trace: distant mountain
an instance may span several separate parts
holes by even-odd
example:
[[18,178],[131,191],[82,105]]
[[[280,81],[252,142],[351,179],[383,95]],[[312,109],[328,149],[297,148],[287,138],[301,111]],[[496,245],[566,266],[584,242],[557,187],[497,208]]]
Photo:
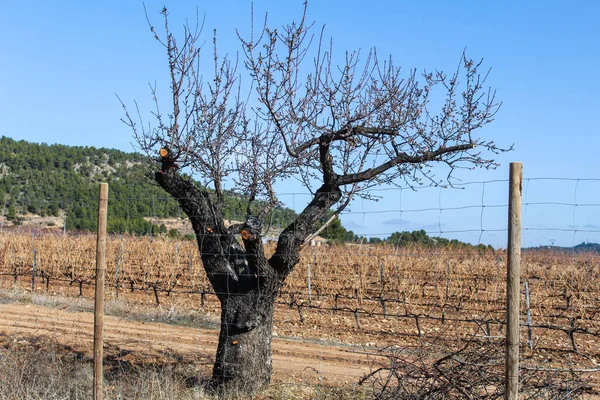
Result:
[[522,250],[525,252],[529,252],[544,251],[551,250],[556,252],[573,253],[578,253],[576,254],[585,253],[593,253],[600,254],[600,244],[596,243],[585,243],[585,242],[572,247],[548,246],[544,246],[525,248]]
[[585,252],[589,253],[591,252],[595,253],[600,254],[600,244],[596,243],[582,243],[573,247],[574,251],[578,253]]
[[[161,223],[161,219],[182,219],[186,216],[180,211],[177,202],[145,176],[149,164],[142,154],[128,153],[112,149],[89,147],[74,147],[56,144],[51,145],[17,141],[2,135],[0,139],[0,216],[3,226],[20,225],[35,217],[50,227],[61,227],[65,222],[68,230],[96,230],[97,220],[98,182],[109,182],[108,231],[114,233],[132,232],[137,234],[166,233],[167,227]],[[246,202],[241,197],[230,195],[225,198],[224,217],[229,220],[242,220],[246,213]],[[284,207],[276,209],[271,222],[278,226],[287,225],[296,216],[293,210]]]

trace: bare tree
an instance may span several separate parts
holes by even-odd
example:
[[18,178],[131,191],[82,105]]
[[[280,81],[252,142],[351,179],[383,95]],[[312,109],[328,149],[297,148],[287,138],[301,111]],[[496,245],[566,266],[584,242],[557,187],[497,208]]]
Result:
[[[218,55],[215,31],[211,50],[212,68],[202,71],[201,56],[209,50],[199,47],[201,27],[185,26],[181,43],[170,30],[167,10],[163,9],[164,31],[160,35],[150,23],[152,33],[166,51],[171,81],[171,96],[167,115],[160,109],[156,87],[151,87],[156,107],[153,113],[154,124],[147,128],[125,108],[125,121],[131,128],[138,144],[154,163],[156,182],[177,200],[193,226],[206,273],[221,303],[221,327],[213,377],[222,386],[233,385],[251,392],[269,383],[272,369],[271,354],[272,322],[276,293],[299,260],[302,245],[334,210],[330,221],[343,210],[354,196],[369,197],[369,188],[383,184],[418,186],[424,181],[437,184],[451,182],[455,168],[495,168],[493,160],[483,156],[506,151],[474,135],[475,131],[492,121],[499,106],[495,99],[495,92],[485,87],[487,73],[480,74],[481,62],[474,62],[463,54],[457,70],[449,75],[439,72],[417,74],[415,70],[406,74],[389,59],[381,60],[374,49],[366,53],[346,52],[339,66],[335,65],[332,42],[323,39],[323,29],[313,34],[314,26],[306,21],[306,3],[301,19],[279,29],[270,29],[266,16],[263,27],[246,38],[239,34],[242,64]],[[266,259],[261,238],[262,229],[260,216],[279,204],[274,187],[278,181],[294,178],[303,183],[312,192],[312,198],[295,220],[280,233],[274,255]],[[222,210],[224,186],[243,195],[248,201],[248,214],[244,223],[230,227],[225,226]],[[241,96],[240,76],[246,77],[251,96]],[[445,165],[443,181],[435,178],[434,164]],[[260,199],[266,208],[258,211],[251,204]],[[201,180],[202,185],[195,184],[182,170]],[[236,234],[241,234],[241,244],[236,239]]]

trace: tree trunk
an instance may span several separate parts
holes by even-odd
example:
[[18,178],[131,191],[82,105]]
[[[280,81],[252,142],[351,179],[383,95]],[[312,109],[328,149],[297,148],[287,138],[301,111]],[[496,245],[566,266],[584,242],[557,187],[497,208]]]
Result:
[[[264,388],[269,384],[272,371],[272,357],[271,352],[274,298],[257,301],[251,298],[240,296],[229,296],[221,306],[221,326],[215,364],[213,371],[213,379],[219,386],[245,393],[250,393]],[[249,307],[239,305],[246,301],[257,306],[254,314],[247,314],[242,311]],[[243,329],[246,325],[250,329]]]
[[254,217],[249,216],[241,231],[244,244],[243,249],[232,232],[225,228],[223,220],[217,207],[213,205],[207,193],[194,186],[193,183],[170,171],[155,173],[155,180],[170,194],[176,199],[191,221],[197,240],[204,268],[208,278],[221,304],[221,326],[217,351],[213,372],[213,380],[219,390],[233,390],[239,393],[251,393],[267,386],[270,381],[272,370],[271,345],[274,303],[277,292],[283,281],[282,275],[278,274],[265,257],[260,234],[260,223]]
[[155,174],[156,182],[179,202],[180,206],[189,218],[195,233],[204,268],[215,292],[221,303],[221,326],[216,358],[213,371],[213,380],[219,390],[233,390],[238,393],[249,394],[268,385],[270,381],[272,368],[271,343],[274,305],[277,292],[300,258],[300,249],[307,236],[317,228],[318,221],[325,216],[328,209],[340,199],[341,191],[336,186],[324,185],[316,192],[315,196],[293,223],[281,233],[275,253],[270,259],[266,259],[262,243],[260,221],[251,215],[247,216],[245,223],[235,227],[242,236],[244,247],[236,239],[233,229],[226,228],[219,208],[213,204],[206,190],[202,190],[170,168],[163,169]]

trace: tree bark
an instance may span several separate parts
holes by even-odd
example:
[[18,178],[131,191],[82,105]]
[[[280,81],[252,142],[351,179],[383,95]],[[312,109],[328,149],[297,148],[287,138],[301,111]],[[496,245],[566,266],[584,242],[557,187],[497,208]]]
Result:
[[[262,389],[269,384],[272,372],[272,354],[271,350],[274,301],[274,296],[265,297],[261,300],[252,295],[248,297],[242,296],[230,296],[221,306],[221,327],[213,373],[213,379],[219,386],[243,392],[250,393]],[[253,305],[249,307],[241,306],[245,301]],[[249,313],[239,312],[245,309],[256,313]]]
[[[269,385],[272,371],[271,347],[274,304],[277,293],[285,279],[299,261],[301,247],[307,236],[318,228],[318,223],[326,214],[327,210],[341,198],[341,190],[334,184],[325,184],[315,193],[315,197],[297,217],[294,222],[281,233],[275,254],[267,261],[262,243],[260,222],[256,217],[248,215],[240,231],[244,247],[237,240],[233,231],[225,227],[223,217],[218,207],[214,205],[207,191],[197,187],[189,180],[182,178],[174,168],[163,168],[153,176],[157,183],[175,199],[189,218],[195,232],[202,261],[209,280],[221,304],[221,324],[216,358],[213,370],[213,380],[219,390],[233,389],[239,392],[248,394]],[[330,173],[330,179],[334,181],[335,175]]]
[[225,228],[222,215],[218,209],[212,202],[207,192],[199,189],[191,182],[181,177],[173,170],[156,172],[155,179],[159,185],[178,201],[184,212],[188,215],[196,235],[202,261],[209,280],[221,304],[221,324],[215,364],[213,370],[213,381],[220,390],[235,390],[244,393],[251,393],[268,385],[271,377],[272,369],[271,347],[274,303],[277,292],[283,281],[283,277],[272,268],[265,256],[260,233],[260,224],[256,218],[249,216],[241,229],[244,249],[239,243],[232,232]]

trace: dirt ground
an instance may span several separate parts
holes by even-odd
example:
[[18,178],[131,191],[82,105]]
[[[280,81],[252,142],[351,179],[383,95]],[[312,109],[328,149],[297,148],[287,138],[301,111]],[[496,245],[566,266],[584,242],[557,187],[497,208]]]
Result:
[[[219,334],[216,330],[208,330],[158,323],[133,321],[111,316],[104,316],[105,357],[118,358],[133,365],[142,365],[158,362],[192,362],[200,373],[210,374]],[[282,382],[312,381],[335,384],[348,384],[356,383],[360,377],[369,372],[369,357],[358,348],[329,346],[303,341],[287,340],[274,338],[273,347],[274,380]],[[14,303],[12,304],[0,304],[0,332],[5,338],[15,337],[25,341],[29,337],[46,336],[76,351],[91,357],[93,341],[93,314],[88,312],[71,312],[57,308],[49,308],[37,305]]]
[[[107,315],[104,319],[104,349],[105,371],[114,371],[114,367],[129,369],[163,366],[184,367],[186,376],[202,378],[210,376],[219,332],[214,329],[205,329],[147,321],[138,321]],[[335,387],[353,387],[364,375],[386,363],[386,359],[376,354],[374,349],[364,348],[348,345],[326,345],[304,339],[292,340],[274,337],[273,342],[273,356],[274,372],[272,382],[302,388],[306,385],[321,385]],[[0,346],[7,348],[23,345],[35,345],[42,337],[43,348],[53,352],[58,347],[89,362],[92,356],[93,336],[93,313],[86,311],[69,311],[70,306],[49,307],[28,303],[14,302],[0,305]],[[598,379],[589,382],[594,389],[582,398],[598,399]]]

